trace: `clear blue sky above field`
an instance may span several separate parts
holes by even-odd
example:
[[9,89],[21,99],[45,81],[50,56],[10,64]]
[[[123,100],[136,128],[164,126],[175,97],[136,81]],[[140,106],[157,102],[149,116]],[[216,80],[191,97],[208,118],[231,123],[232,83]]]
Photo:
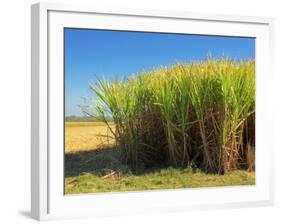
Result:
[[173,34],[167,34],[136,32],[127,32],[98,30],[76,29],[65,29],[64,33],[65,43],[65,115],[82,115],[79,105],[84,105],[84,97],[88,98],[93,96],[89,89],[90,82],[95,82],[97,77],[103,77],[110,79],[117,77],[122,77],[145,70],[156,68],[162,65],[168,66],[173,64],[178,61],[187,62],[191,62],[195,60],[205,60],[206,56],[210,55],[215,58],[226,57],[238,60],[251,58],[255,58],[255,38],[249,38],[208,36]]

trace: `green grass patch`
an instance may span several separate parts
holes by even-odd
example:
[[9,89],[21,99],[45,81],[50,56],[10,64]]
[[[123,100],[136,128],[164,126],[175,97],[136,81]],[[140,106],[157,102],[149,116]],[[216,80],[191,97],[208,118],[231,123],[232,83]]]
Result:
[[84,173],[78,176],[68,177],[65,180],[65,193],[68,194],[93,193],[102,192],[113,192],[136,191],[162,189],[171,189],[190,188],[207,187],[230,186],[247,185],[251,185],[255,184],[255,172],[239,171],[235,171],[225,175],[212,174],[208,174],[198,171],[194,172],[190,169],[163,168],[157,171],[152,172],[140,175],[124,174],[117,173],[105,178],[93,173]]

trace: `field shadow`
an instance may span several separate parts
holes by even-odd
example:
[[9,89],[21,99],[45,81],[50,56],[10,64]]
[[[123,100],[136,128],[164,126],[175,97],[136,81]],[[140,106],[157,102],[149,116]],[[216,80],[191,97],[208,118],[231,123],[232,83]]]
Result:
[[115,149],[117,148],[111,147],[113,148],[104,148],[78,152],[72,153],[65,153],[65,177],[71,177],[78,176],[84,173],[91,173],[98,176],[103,176],[111,172],[126,173],[130,172],[127,166],[122,163],[120,150]]
[[112,173],[140,175],[157,172],[163,168],[167,168],[169,164],[161,162],[162,163],[156,162],[152,165],[148,167],[143,167],[136,171],[131,170],[129,166],[124,163],[122,159],[120,150],[113,147],[105,147],[107,148],[102,148],[84,151],[65,153],[64,160],[64,173],[65,178],[70,177],[75,177],[81,175],[85,173],[90,173],[101,177]]

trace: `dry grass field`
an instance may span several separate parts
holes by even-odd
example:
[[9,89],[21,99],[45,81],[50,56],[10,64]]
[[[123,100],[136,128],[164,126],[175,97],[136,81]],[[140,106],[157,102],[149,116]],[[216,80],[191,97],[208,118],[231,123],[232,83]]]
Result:
[[[112,138],[112,134],[108,128],[104,123],[100,122],[65,122],[65,153],[92,150],[106,146],[110,146],[114,143],[114,139]],[[114,124],[110,127],[114,130]]]

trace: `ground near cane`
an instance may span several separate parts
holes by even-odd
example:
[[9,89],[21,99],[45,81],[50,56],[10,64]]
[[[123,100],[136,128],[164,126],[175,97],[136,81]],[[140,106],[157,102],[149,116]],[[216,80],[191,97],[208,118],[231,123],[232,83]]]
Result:
[[[93,193],[98,192],[113,192],[136,191],[162,189],[173,189],[197,187],[231,186],[246,185],[251,185],[255,184],[255,172],[240,171],[235,171],[225,175],[211,174],[207,174],[197,169],[190,167],[179,169],[168,167],[147,170],[137,175],[132,173],[126,165],[124,165],[120,159],[120,152],[113,147],[114,141],[109,142],[105,136],[108,132],[106,126],[98,122],[66,122],[65,127],[65,194]],[[91,138],[91,142],[86,140]],[[97,132],[100,137],[96,136]]]

